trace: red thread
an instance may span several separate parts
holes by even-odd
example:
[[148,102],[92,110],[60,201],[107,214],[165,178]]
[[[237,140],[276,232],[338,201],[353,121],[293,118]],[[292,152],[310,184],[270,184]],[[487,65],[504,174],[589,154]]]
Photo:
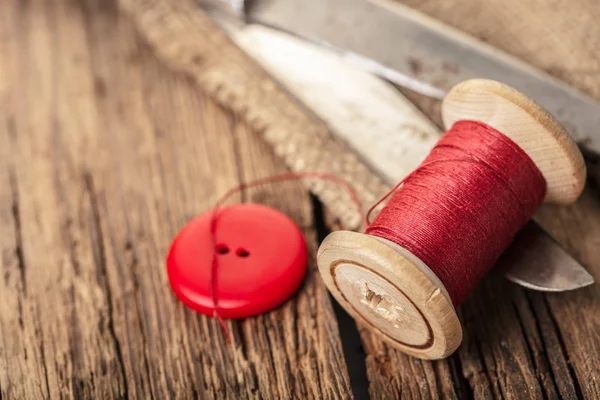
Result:
[[[219,208],[234,194],[245,189],[270,183],[307,178],[328,180],[342,185],[349,193],[354,204],[361,214],[366,233],[389,240],[407,249],[425,263],[443,283],[456,307],[462,302],[486,273],[543,201],[546,190],[546,183],[540,171],[526,153],[502,133],[482,123],[473,121],[459,121],[444,135],[421,165],[393,188],[370,208],[366,215],[362,214],[361,206],[355,191],[349,183],[333,174],[316,172],[290,173],[255,180],[232,188],[216,202],[211,219],[212,260],[210,284],[214,313],[225,333],[228,343],[231,343],[231,335],[219,312],[218,285],[218,260],[216,249]],[[390,200],[369,226],[369,216],[375,208],[391,196]]]
[[393,194],[387,204],[367,229],[365,233],[387,239],[407,249],[425,263],[444,284],[454,305],[458,306],[474,288],[541,204],[545,196],[546,183],[542,174],[527,154],[505,135],[491,127],[479,122],[469,121],[459,121],[444,135],[421,165],[404,179],[369,210],[367,217],[376,206]]
[[218,280],[219,258],[216,250],[217,242],[216,237],[218,225],[219,209],[230,197],[239,192],[249,188],[277,182],[302,179],[303,178],[314,178],[331,181],[341,185],[346,189],[350,196],[353,203],[361,215],[361,220],[363,227],[367,227],[366,218],[363,213],[357,194],[351,185],[342,178],[329,173],[311,172],[306,172],[302,173],[288,173],[255,180],[247,183],[240,184],[232,188],[221,197],[216,203],[212,211],[210,234],[213,252],[210,275],[210,289],[214,312],[213,316],[218,320],[225,334],[227,342],[231,344],[231,335],[219,311],[218,286]]

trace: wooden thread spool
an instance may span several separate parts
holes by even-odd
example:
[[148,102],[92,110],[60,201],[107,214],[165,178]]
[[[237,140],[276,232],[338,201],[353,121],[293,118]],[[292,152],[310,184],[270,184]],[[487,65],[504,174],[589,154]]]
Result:
[[[406,249],[386,239],[350,231],[338,231],[330,234],[321,244],[318,254],[319,270],[328,288],[340,304],[357,320],[370,327],[384,339],[407,354],[426,359],[444,358],[454,352],[462,340],[462,329],[457,315],[446,289],[440,280],[425,263]],[[577,199],[584,187],[586,173],[583,158],[575,143],[560,124],[542,108],[518,91],[498,82],[486,80],[470,80],[455,86],[446,96],[441,106],[444,126],[448,129],[458,120],[480,121],[500,131],[514,142],[531,158],[545,178],[547,186],[545,203],[568,204]]]

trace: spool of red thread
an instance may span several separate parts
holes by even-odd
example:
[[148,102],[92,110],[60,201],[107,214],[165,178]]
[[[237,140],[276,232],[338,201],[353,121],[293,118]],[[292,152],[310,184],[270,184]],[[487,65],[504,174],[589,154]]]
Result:
[[[364,323],[397,348],[413,356],[428,359],[444,358],[456,350],[462,340],[462,329],[455,309],[490,268],[501,251],[505,249],[517,232],[542,202],[561,204],[573,202],[583,190],[586,174],[583,158],[576,145],[556,120],[534,102],[516,90],[497,82],[485,80],[471,80],[459,84],[448,93],[442,104],[442,116],[448,132],[420,167],[408,178],[364,234],[340,230],[329,235],[321,245],[318,255],[319,270],[327,286],[337,300],[354,318]],[[473,204],[461,204],[459,199],[440,199],[439,194],[460,194],[463,188],[472,192],[464,194]],[[489,149],[472,148],[471,138]],[[461,177],[459,169],[463,163],[469,174]]]

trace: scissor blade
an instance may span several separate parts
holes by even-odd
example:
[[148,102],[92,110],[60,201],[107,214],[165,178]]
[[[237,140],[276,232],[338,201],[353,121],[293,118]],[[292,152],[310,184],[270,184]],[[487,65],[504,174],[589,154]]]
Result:
[[559,80],[519,60],[395,2],[358,0],[255,0],[248,3],[246,18],[249,22],[263,24],[335,49],[347,59],[356,62],[363,68],[392,82],[429,96],[441,98],[446,91],[459,82],[473,78],[487,78],[501,81],[523,92],[544,107],[562,123],[576,141],[590,150],[600,154],[600,107],[594,100]]
[[[280,32],[254,25],[244,27],[234,24],[219,12],[210,15],[220,26],[228,32],[233,40],[298,99],[331,127],[332,133],[342,140],[389,185],[395,184],[418,165],[438,140],[440,132],[415,106],[390,85],[360,68],[349,65],[340,54]],[[565,291],[593,284],[593,279],[578,262],[568,254],[542,230],[534,227],[523,232],[524,243],[517,246],[513,253],[513,245],[507,250],[505,276],[512,281],[529,288],[546,291]],[[303,163],[320,162],[309,158],[316,154],[336,159],[343,154],[324,154],[297,148],[297,161]],[[360,176],[350,183],[356,187],[364,187]]]
[[[521,285],[532,289],[546,291],[565,291],[591,285],[594,281],[593,277],[572,258],[548,235],[537,225],[530,222],[516,237],[509,250],[505,252],[499,261],[497,266],[507,278]],[[561,269],[547,268],[557,260],[561,260]]]

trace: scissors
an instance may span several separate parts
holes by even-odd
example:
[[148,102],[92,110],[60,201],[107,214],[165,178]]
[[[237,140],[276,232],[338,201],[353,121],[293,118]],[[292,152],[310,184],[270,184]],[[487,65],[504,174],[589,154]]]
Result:
[[[398,4],[385,1],[345,0],[202,0],[200,4],[213,20],[227,32],[234,41],[307,106],[332,127],[332,132],[346,143],[388,184],[394,185],[419,164],[439,138],[440,131],[389,83],[407,88],[429,97],[441,99],[454,84],[473,78],[487,78],[501,81],[528,95],[554,115],[564,126],[583,149],[592,154],[600,153],[600,107],[592,99],[566,84],[527,64]],[[532,220],[520,233],[498,267],[509,280],[531,289],[543,291],[567,291],[594,283],[593,277]]]

